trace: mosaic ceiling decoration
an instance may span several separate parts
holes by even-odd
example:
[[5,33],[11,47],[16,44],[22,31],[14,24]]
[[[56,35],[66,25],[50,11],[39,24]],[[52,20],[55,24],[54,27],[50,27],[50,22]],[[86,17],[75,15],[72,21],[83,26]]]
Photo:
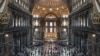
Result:
[[64,14],[69,14],[69,11],[67,5],[61,0],[39,0],[35,5],[33,8],[33,14],[32,12],[33,15],[36,14],[44,17],[46,14],[53,13],[57,15],[59,17],[63,15]]

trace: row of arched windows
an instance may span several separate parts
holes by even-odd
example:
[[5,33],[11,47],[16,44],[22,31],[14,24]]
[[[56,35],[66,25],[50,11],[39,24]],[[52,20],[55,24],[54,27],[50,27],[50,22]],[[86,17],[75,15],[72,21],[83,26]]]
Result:
[[91,18],[87,15],[89,14],[85,14],[89,11],[83,11],[85,12],[81,14],[81,13],[78,15],[73,16],[71,21],[71,23],[72,21],[71,26],[78,27],[89,27],[90,21]]
[[55,20],[54,22],[52,21],[48,22],[47,20],[45,23],[45,32],[56,32],[57,31],[56,27],[57,27]]
[[28,16],[26,16],[16,12],[17,11],[13,11],[9,10],[9,17],[11,20],[10,19],[11,25],[11,27],[30,27],[30,17]]

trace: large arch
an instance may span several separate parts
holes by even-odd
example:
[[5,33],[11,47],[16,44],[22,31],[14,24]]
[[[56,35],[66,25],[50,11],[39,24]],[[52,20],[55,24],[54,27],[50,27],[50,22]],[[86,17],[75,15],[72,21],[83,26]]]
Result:
[[[66,21],[67,18],[68,19],[66,16],[67,15],[69,15],[69,8],[67,4],[62,0],[38,0],[34,6],[32,10],[32,15],[36,15],[38,17],[33,17],[36,18],[37,21],[40,21],[41,27],[43,30],[44,34],[43,38],[44,36],[44,40],[47,40],[52,39],[49,41],[53,40],[56,41],[58,40],[58,38],[57,34],[59,30],[58,31],[58,26],[59,28],[61,24],[64,24],[61,22]],[[53,26],[50,26],[51,22],[53,25]],[[48,25],[49,26],[46,26],[46,22]],[[55,22],[56,24],[56,26],[54,26]],[[62,19],[64,20],[59,20]],[[47,31],[45,30],[48,29]],[[52,31],[51,29],[52,27]],[[66,17],[66,19],[65,18]]]
[[39,1],[35,3],[37,4],[35,4],[32,10],[32,14],[38,14],[40,16],[45,17],[45,15],[49,13],[53,13],[57,15],[57,17],[60,17],[65,14],[69,14],[69,9],[66,3],[62,0],[37,0]]

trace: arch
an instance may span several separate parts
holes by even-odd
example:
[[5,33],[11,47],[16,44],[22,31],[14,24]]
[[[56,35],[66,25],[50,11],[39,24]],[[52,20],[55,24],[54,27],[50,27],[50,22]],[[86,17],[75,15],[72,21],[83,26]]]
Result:
[[[54,0],[50,0],[46,1],[48,0],[44,1],[45,0],[41,1],[43,0],[37,0],[39,1],[35,3],[33,9],[32,10],[32,14],[38,14],[42,17],[45,17],[46,15],[51,13],[56,14],[57,17],[62,17],[62,15],[63,15],[66,14],[64,15],[69,14],[69,8],[67,4],[62,0],[56,0],[58,1]],[[59,6],[58,7],[58,5],[59,5]],[[50,10],[51,9],[53,10]]]
[[53,13],[49,13],[44,16],[45,19],[49,17],[52,17],[52,19],[56,19],[57,17],[57,15]]

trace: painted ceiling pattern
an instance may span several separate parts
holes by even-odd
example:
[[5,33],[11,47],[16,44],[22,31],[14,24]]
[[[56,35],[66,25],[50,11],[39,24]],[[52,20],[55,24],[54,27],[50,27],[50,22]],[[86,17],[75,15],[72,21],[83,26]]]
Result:
[[61,0],[39,0],[35,5],[33,8],[33,14],[32,12],[33,16],[35,14],[42,16],[45,16],[46,14],[53,13],[57,15],[59,17],[63,15],[64,14],[69,14],[69,11],[67,5]]

